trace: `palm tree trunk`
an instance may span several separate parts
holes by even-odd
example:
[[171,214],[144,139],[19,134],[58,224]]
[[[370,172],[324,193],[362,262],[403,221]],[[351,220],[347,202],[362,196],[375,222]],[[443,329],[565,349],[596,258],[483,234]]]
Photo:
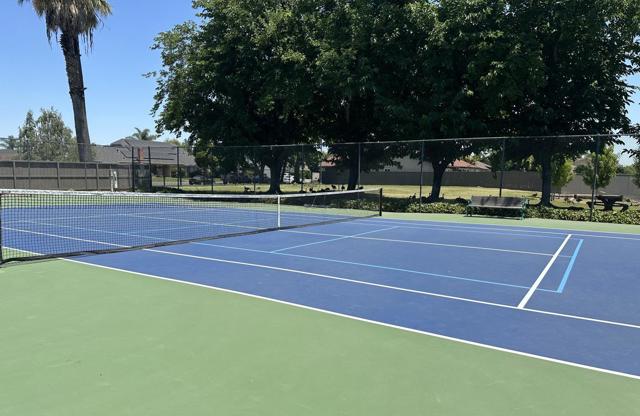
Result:
[[85,100],[85,89],[82,68],[79,37],[76,35],[71,35],[63,32],[60,38],[60,42],[65,60],[71,99],[74,113],[74,117],[79,159],[82,162],[89,162],[92,158],[92,153],[90,147],[90,140]]

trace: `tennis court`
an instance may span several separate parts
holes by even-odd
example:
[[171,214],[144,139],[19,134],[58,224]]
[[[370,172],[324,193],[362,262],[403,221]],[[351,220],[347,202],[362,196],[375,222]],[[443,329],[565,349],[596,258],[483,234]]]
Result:
[[[548,403],[520,413],[536,414],[548,404],[595,413],[604,409],[637,411],[637,390],[640,377],[640,283],[640,235],[527,227],[516,221],[502,225],[407,220],[379,217],[375,203],[367,209],[347,204],[305,202],[286,206],[253,202],[199,200],[187,197],[158,206],[157,199],[132,203],[44,203],[39,199],[3,207],[3,257],[55,256],[63,252],[117,251],[63,260],[5,267],[3,277],[26,270],[61,270],[81,266],[85,278],[70,272],[68,277],[81,286],[95,277],[101,291],[45,284],[54,300],[61,289],[66,299],[80,297],[80,308],[99,308],[101,339],[119,351],[131,339],[136,348],[162,348],[166,340],[138,338],[148,330],[104,318],[115,312],[123,298],[133,302],[122,310],[135,307],[137,291],[149,290],[158,298],[139,294],[140,314],[168,338],[182,330],[171,325],[193,325],[198,333],[212,331],[204,339],[234,345],[244,345],[225,360],[237,361],[236,371],[217,378],[210,372],[201,383],[214,390],[227,382],[235,383],[237,397],[219,397],[220,401],[260,407],[274,414],[285,410],[284,403],[311,406],[299,413],[320,414],[333,408],[336,414],[368,413],[366,397],[353,397],[347,389],[330,397],[335,374],[322,372],[346,357],[355,366],[354,353],[371,354],[367,340],[394,357],[390,362],[379,350],[359,370],[371,375],[371,385],[397,393],[389,402],[406,408],[396,414],[417,414],[412,406],[436,407],[437,399],[404,383],[421,380],[426,389],[432,383],[460,383],[460,394],[474,389],[470,404],[456,403],[455,395],[443,398],[447,414],[464,414],[474,408],[477,414],[501,414],[496,392],[508,395],[509,389],[552,389],[554,397],[542,400]],[[202,391],[183,389],[199,366],[204,340],[193,334],[194,339],[180,339],[184,354],[194,360],[180,370],[167,363],[167,374],[155,367],[152,378],[175,377],[179,400],[198,400]],[[135,375],[149,364],[142,355],[132,360],[121,358]],[[411,372],[434,358],[446,367],[415,375]],[[113,287],[154,284],[123,295]],[[207,316],[203,303],[217,302],[219,316]],[[297,386],[308,382],[319,397],[309,398]],[[476,383],[479,372],[485,385],[502,386],[485,393]],[[59,330],[82,339],[82,330],[69,326]],[[525,384],[508,386],[511,377],[529,379]],[[169,315],[170,328],[162,328],[163,309]],[[376,395],[360,385],[352,394]],[[592,398],[561,398],[582,391]],[[298,351],[282,357],[271,348]],[[263,329],[245,327],[244,316]],[[30,334],[34,341],[47,342],[45,335]],[[269,407],[275,394],[283,407]],[[345,356],[332,349],[337,341]],[[261,308],[280,308],[275,312],[260,312]],[[182,244],[164,245],[170,240],[182,240]],[[255,386],[246,371],[260,380]],[[302,372],[294,374],[288,361]],[[101,280],[104,273],[119,276]],[[124,340],[118,331],[128,327]],[[140,369],[129,367],[140,359]],[[301,340],[314,340],[301,347]],[[373,339],[382,331],[382,341]],[[489,374],[479,367],[489,365]],[[615,390],[616,399],[606,396]]]

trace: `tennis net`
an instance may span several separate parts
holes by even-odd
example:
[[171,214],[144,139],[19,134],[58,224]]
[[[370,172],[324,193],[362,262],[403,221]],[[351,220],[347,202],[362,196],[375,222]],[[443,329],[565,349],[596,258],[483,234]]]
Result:
[[9,262],[115,252],[176,244],[344,221],[381,215],[382,189],[283,195],[223,195],[157,194],[102,192],[0,190],[0,226],[1,264]]

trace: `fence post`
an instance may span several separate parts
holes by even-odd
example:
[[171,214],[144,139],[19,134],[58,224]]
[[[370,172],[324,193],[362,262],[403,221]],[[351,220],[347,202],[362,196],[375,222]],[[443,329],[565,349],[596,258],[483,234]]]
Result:
[[[262,179],[262,172],[260,172],[254,171],[253,178],[252,180],[253,184],[253,192],[255,195],[256,191],[256,180],[258,177],[261,181]],[[254,170],[257,166],[256,149],[254,146],[252,149],[253,156]]]
[[17,185],[16,170],[16,162],[14,161],[12,161],[12,169],[13,185],[13,189],[17,189]]
[[98,163],[95,164],[96,182],[96,188],[99,192],[101,190],[100,183],[99,165]]
[[148,146],[148,159],[149,179],[149,192],[152,192],[153,190],[153,184],[152,167],[152,163],[151,148],[152,147]]
[[423,201],[423,194],[424,178],[423,173],[424,175],[424,162],[425,142],[423,141],[421,142],[420,159],[420,173],[419,194],[419,206],[422,207]]
[[357,188],[360,188],[361,180],[361,143],[358,143],[358,150],[357,148],[358,154],[358,171],[357,184]]
[[181,183],[182,181],[180,169],[180,147],[176,147],[177,165],[177,178],[178,190],[182,189],[181,188]]
[[131,152],[131,179],[132,191],[135,192],[136,190],[136,182],[135,178],[136,174],[135,163],[135,151],[133,146],[132,145]]
[[499,196],[502,197],[503,192],[505,167],[506,159],[506,139],[502,139],[501,150],[501,158],[500,175]]
[[56,162],[56,167],[57,185],[57,189],[60,190],[61,190],[61,186],[60,169],[60,163],[58,162]]
[[301,178],[301,193],[304,192],[304,186],[305,174],[304,176],[305,162],[304,145],[301,145],[301,150],[300,157],[301,155],[301,160],[300,164],[301,164],[300,172]]
[[32,185],[31,170],[31,160],[29,160],[27,165],[28,171],[28,189],[32,189]]
[[595,164],[594,162],[593,174],[592,191],[590,211],[590,217],[589,221],[593,221],[594,212],[595,208],[595,202],[596,192],[598,184],[599,164],[599,156],[601,144],[601,140],[600,137],[597,137],[596,141]]

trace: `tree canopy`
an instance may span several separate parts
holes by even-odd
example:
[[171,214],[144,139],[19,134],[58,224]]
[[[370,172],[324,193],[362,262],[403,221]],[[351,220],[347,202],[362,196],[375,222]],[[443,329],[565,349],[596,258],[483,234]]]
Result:
[[[221,146],[311,144],[327,148],[333,163],[349,172],[349,188],[356,186],[359,171],[377,170],[404,156],[423,157],[435,167],[431,199],[437,199],[445,170],[455,159],[486,151],[495,155],[501,143],[463,140],[472,136],[524,136],[575,135],[567,140],[531,139],[508,143],[506,153],[509,164],[537,164],[543,178],[542,203],[550,203],[551,183],[568,179],[566,160],[593,150],[595,142],[589,133],[613,133],[630,127],[626,107],[635,88],[625,80],[640,69],[640,3],[632,0],[448,0],[432,1],[308,0],[197,0],[193,4],[200,9],[201,23],[187,22],[159,35],[154,47],[162,52],[163,67],[157,74],[156,112],[158,129],[186,135],[197,159],[232,166],[251,164],[271,167],[271,192],[278,192],[278,179],[295,154],[286,147],[270,147],[250,156],[241,151],[221,150]],[[401,139],[426,139],[424,148],[374,143]],[[343,144],[373,142],[364,146]],[[454,137],[464,138],[453,141],[440,140]]]
[[78,152],[72,131],[65,125],[60,113],[52,108],[50,109],[42,109],[40,115],[36,119],[31,111],[27,113],[24,124],[20,128],[16,148],[21,158],[25,160],[60,161],[79,161]]

